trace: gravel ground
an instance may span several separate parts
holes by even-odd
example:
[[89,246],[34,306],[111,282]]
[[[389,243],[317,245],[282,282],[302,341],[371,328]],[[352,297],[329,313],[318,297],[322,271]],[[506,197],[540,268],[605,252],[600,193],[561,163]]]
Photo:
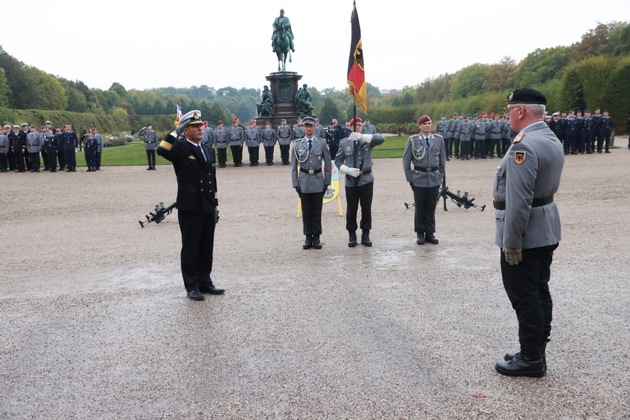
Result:
[[[398,159],[376,160],[373,247],[348,248],[344,221],[333,202],[324,206],[323,250],[302,250],[301,220],[296,218],[297,200],[285,165],[219,169],[221,219],[217,231],[213,279],[228,292],[196,303],[186,298],[179,270],[180,239],[176,215],[142,229],[137,222],[160,201],[170,205],[176,195],[176,180],[170,165],[147,172],[144,167],[105,167],[98,173],[0,173],[0,225],[2,252],[0,270],[0,418],[525,418],[630,418],[630,392],[628,260],[628,180],[630,176],[630,151],[623,147],[609,154],[568,156],[558,200],[564,235],[553,264],[551,285],[555,306],[552,341],[547,348],[549,374],[543,379],[503,377],[494,372],[494,362],[518,346],[516,319],[501,284],[498,249],[494,246],[494,211],[457,208],[451,201],[447,212],[437,209],[437,245],[416,246],[412,212],[402,204],[413,199]],[[477,161],[450,161],[446,167],[450,190],[467,190],[477,203],[491,206],[491,188],[497,159]]]

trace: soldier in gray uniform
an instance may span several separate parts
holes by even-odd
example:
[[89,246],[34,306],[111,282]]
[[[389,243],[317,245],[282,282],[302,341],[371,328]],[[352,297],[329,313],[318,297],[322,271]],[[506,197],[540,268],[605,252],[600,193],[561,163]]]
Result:
[[148,124],[142,128],[139,132],[138,136],[144,140],[148,164],[147,170],[156,170],[156,151],[158,143],[158,140],[156,131],[152,129],[152,125]]
[[409,137],[403,153],[403,167],[406,179],[409,183],[414,194],[415,213],[414,224],[414,229],[417,234],[417,244],[421,245],[427,242],[438,245],[438,240],[434,234],[436,229],[435,216],[435,211],[439,195],[439,189],[445,173],[446,150],[442,136],[435,134],[431,134],[431,120],[429,116],[424,115],[419,118],[418,122],[420,133]]
[[[440,135],[444,139],[445,143],[445,149],[446,147],[446,143],[448,127],[448,122],[446,119],[446,114],[442,113],[440,117],[440,122],[439,120],[436,124],[436,133]],[[447,156],[448,158],[448,154],[447,152]]]
[[242,166],[242,157],[243,145],[245,141],[245,130],[240,125],[239,118],[234,118],[232,122],[232,126],[228,132],[228,136],[230,149],[232,153],[233,159],[233,166],[238,167]]
[[265,152],[266,165],[270,166],[274,164],[273,160],[274,150],[275,145],[277,140],[277,133],[272,127],[270,122],[267,122],[261,134],[263,145]]
[[486,159],[485,151],[486,147],[485,147],[487,131],[488,129],[487,124],[483,121],[481,116],[479,116],[476,121],[473,122],[474,128],[473,126],[474,146],[474,150],[473,154],[475,159],[481,158]]
[[278,141],[280,148],[281,157],[282,165],[290,165],[289,156],[289,151],[291,142],[293,139],[293,132],[290,126],[287,124],[286,119],[281,119],[281,125],[277,127]]
[[318,138],[325,139],[325,131],[324,127],[320,124],[320,120],[317,118],[315,118],[316,125],[315,126],[315,136]]
[[459,158],[462,160],[469,160],[471,156],[471,147],[473,127],[474,127],[473,123],[469,120],[470,114],[466,116],[465,115],[463,121],[459,125],[457,131],[455,135],[459,142],[460,149],[459,154]]
[[362,134],[361,118],[357,117],[350,122],[350,126],[354,128],[355,132],[351,133],[349,137],[341,140],[337,154],[335,158],[335,163],[341,173],[345,174],[345,185],[347,209],[346,214],[346,228],[349,233],[348,247],[354,247],[357,243],[356,231],[357,227],[357,213],[360,204],[362,213],[360,227],[362,231],[361,244],[369,247],[373,245],[369,235],[372,226],[372,220],[371,207],[373,195],[374,179],[372,172],[372,149],[386,141],[382,135],[374,134]]
[[303,138],[305,134],[304,131],[302,122],[301,118],[297,118],[297,122],[293,127],[293,132],[294,140],[297,140]]
[[512,129],[518,133],[497,169],[493,190],[496,225],[495,244],[501,248],[500,262],[504,288],[516,313],[519,325],[520,353],[506,353],[504,360],[496,363],[496,370],[503,375],[540,377],[546,373],[546,360],[545,349],[550,336],[552,315],[552,299],[549,291],[550,269],[554,252],[561,238],[560,216],[553,195],[558,191],[564,162],[563,145],[543,120],[546,102],[545,95],[535,90],[524,87],[509,94],[507,111]]
[[324,139],[315,136],[315,119],[308,116],[303,118],[305,137],[294,143],[291,170],[292,184],[301,200],[303,227],[303,232],[306,238],[302,249],[308,249],[312,247],[320,250],[322,246],[320,238],[322,232],[321,217],[324,194],[331,182],[331,159],[329,150]]
[[10,125],[4,125],[4,131],[0,132],[0,172],[8,172],[8,154],[10,146],[8,137],[7,132],[11,129]]
[[365,122],[366,123],[362,124],[362,134],[377,134],[377,131],[374,125],[371,124],[369,119],[366,118]]
[[500,120],[500,114],[496,113],[493,120],[489,122],[489,145],[488,156],[492,158],[494,157],[494,151],[496,148],[497,156],[501,156],[501,147],[500,143],[503,126],[502,122]]
[[214,143],[217,150],[218,159],[219,167],[223,169],[226,165],[228,141],[229,137],[227,129],[224,128],[222,120],[219,120],[217,127],[213,130],[214,138]]
[[203,129],[203,133],[201,143],[203,144],[207,144],[211,146],[214,144],[214,134],[212,129],[208,124],[208,123],[205,119],[203,123],[204,128]]
[[252,119],[249,124],[249,127],[246,133],[246,144],[248,149],[250,164],[250,166],[259,166],[259,151],[261,140],[261,131],[256,125],[256,120]]
[[31,167],[30,170],[32,172],[40,172],[40,160],[39,156],[42,149],[43,143],[40,133],[35,129],[34,125],[30,125],[29,130],[26,136],[26,145],[27,151],[29,155],[29,159]]
[[502,121],[502,125],[501,142],[500,144],[501,154],[498,156],[502,158],[506,154],[509,147],[512,136],[512,131],[509,119],[504,116],[501,120]]
[[[447,162],[452,155],[455,141],[455,133],[457,130],[457,122],[459,121],[458,117],[458,113],[454,113],[452,118],[448,120],[447,124],[447,128],[445,140],[446,156]],[[455,153],[456,158],[458,156],[457,151]]]

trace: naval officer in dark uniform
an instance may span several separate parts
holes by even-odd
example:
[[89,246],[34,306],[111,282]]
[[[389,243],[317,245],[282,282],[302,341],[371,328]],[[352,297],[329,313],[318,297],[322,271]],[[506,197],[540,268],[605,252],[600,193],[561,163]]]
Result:
[[324,138],[315,137],[315,120],[312,116],[302,118],[305,134],[303,138],[295,141],[292,155],[291,168],[292,184],[301,199],[301,204],[303,224],[303,231],[306,238],[302,249],[308,249],[312,247],[316,249],[321,249],[320,236],[322,232],[321,217],[324,194],[331,182],[331,159],[329,150]]
[[552,315],[552,301],[548,285],[553,254],[561,238],[560,216],[553,196],[559,187],[564,161],[563,145],[543,119],[546,102],[545,96],[536,90],[525,88],[509,93],[506,111],[512,128],[517,134],[497,170],[493,191],[496,225],[496,244],[501,248],[500,263],[504,288],[516,313],[519,326],[520,353],[506,353],[504,360],[496,363],[496,370],[503,375],[540,377],[544,375],[546,370],[545,348],[550,336]]
[[193,300],[204,300],[203,293],[222,294],[225,290],[214,287],[211,277],[215,227],[218,220],[218,207],[214,152],[210,144],[200,144],[203,134],[203,124],[200,111],[195,110],[189,112],[182,117],[176,130],[169,134],[158,146],[157,153],[173,164],[178,184],[177,200],[178,218],[182,238],[181,259],[181,269],[185,287],[189,298]]

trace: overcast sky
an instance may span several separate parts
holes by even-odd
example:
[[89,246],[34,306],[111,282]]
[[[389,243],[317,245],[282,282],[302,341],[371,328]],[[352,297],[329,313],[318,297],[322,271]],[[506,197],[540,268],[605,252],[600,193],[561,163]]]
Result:
[[[114,81],[129,89],[142,89],[207,85],[213,87],[260,88],[267,83],[265,76],[277,70],[277,60],[271,49],[272,23],[282,7],[292,23],[296,51],[286,69],[303,75],[302,81],[321,90],[325,88],[345,89],[350,44],[352,0],[301,1],[297,0],[166,1],[158,0],[60,0],[54,1],[32,0],[0,0],[2,19],[0,43],[6,52],[28,65],[69,80],[80,80],[92,88],[108,89]],[[382,89],[398,89],[419,84],[426,79],[453,72],[474,63],[494,64],[507,55],[517,62],[535,49],[566,45],[579,41],[584,33],[601,23],[630,20],[630,0],[556,2],[539,0],[484,2],[464,1],[356,0],[362,32],[367,82]],[[19,15],[11,12],[18,7]]]

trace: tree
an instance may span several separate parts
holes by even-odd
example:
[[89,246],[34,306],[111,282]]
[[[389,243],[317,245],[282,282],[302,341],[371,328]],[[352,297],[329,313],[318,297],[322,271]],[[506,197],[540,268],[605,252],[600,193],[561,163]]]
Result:
[[462,98],[483,93],[483,84],[486,79],[488,71],[490,67],[489,65],[476,63],[461,70],[455,74],[451,87],[451,96],[454,98]]
[[505,90],[510,88],[512,84],[512,75],[516,66],[515,61],[509,57],[503,57],[501,61],[497,64],[491,65],[487,73],[487,78],[483,85],[483,90],[486,92],[495,92]]
[[338,108],[332,98],[326,97],[323,103],[321,110],[319,114],[321,121],[330,121],[334,118],[340,119],[340,113]]
[[558,47],[543,49],[537,49],[531,53],[520,62],[514,72],[513,81],[513,86],[532,86],[545,83],[549,80],[556,78],[561,78],[562,72],[569,61],[570,47],[558,46]]
[[35,109],[58,110],[66,109],[67,105],[67,99],[65,94],[65,90],[61,82],[54,76],[41,71],[33,67],[29,67],[26,71],[32,75],[30,77],[35,84],[35,96],[33,97],[29,107]]
[[6,78],[6,74],[4,68],[0,68],[0,107],[8,107],[10,102],[11,90]]

